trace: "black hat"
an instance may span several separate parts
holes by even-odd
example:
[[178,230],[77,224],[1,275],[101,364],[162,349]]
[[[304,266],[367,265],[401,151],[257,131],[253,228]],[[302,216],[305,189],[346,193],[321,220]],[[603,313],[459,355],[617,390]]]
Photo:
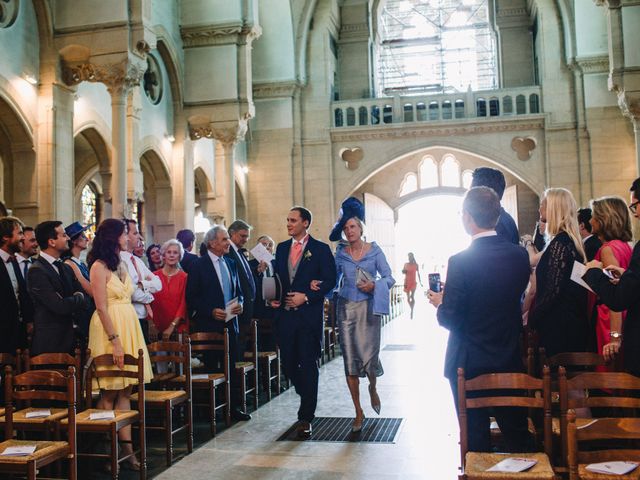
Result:
[[66,227],[65,228],[65,232],[69,237],[72,240],[79,235],[91,227],[91,224],[84,227],[78,222],[74,222]]
[[361,201],[354,197],[349,197],[341,204],[340,216],[333,228],[329,237],[330,241],[334,242],[341,240],[342,231],[347,221],[351,218],[355,217],[364,222],[365,213],[364,206]]

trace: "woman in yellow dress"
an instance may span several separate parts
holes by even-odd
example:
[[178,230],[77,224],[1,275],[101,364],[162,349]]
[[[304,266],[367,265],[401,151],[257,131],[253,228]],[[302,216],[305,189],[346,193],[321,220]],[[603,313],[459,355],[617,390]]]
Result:
[[[125,266],[120,263],[120,250],[127,250],[127,237],[124,223],[116,219],[106,219],[98,227],[88,259],[90,270],[90,281],[96,306],[96,310],[91,319],[89,331],[89,346],[92,356],[96,357],[105,354],[112,354],[114,367],[96,367],[100,368],[114,368],[135,370],[135,366],[124,366],[124,354],[138,357],[138,350],[142,347],[144,354],[144,375],[145,383],[151,382],[151,364],[138,318],[131,301],[134,286]],[[135,378],[102,378],[94,384],[94,389],[99,389],[101,395],[96,408],[110,410],[129,410],[132,386],[138,382]],[[119,436],[121,441],[131,441],[131,426],[120,429]],[[128,465],[135,470],[139,470],[141,464],[132,456]],[[123,454],[127,455],[132,452],[132,443],[122,443]]]

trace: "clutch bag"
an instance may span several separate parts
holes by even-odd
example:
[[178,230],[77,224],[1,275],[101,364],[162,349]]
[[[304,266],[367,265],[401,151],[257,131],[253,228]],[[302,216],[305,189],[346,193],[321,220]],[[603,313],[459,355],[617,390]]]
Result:
[[356,267],[356,284],[363,282],[365,283],[372,282],[374,281],[374,277],[368,272],[360,267]]

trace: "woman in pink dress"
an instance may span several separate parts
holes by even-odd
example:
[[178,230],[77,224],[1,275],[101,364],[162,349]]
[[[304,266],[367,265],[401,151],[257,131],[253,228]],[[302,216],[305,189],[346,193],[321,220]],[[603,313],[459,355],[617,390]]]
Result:
[[[610,196],[591,201],[591,206],[593,213],[591,220],[592,232],[600,238],[602,245],[595,256],[595,260],[601,261],[605,267],[612,265],[626,269],[628,268],[632,254],[632,250],[628,242],[632,239],[631,219],[626,204],[622,198]],[[626,315],[626,311],[620,312],[611,311],[605,304],[597,304],[596,334],[598,353],[602,353],[607,360],[612,360],[620,350],[621,340],[622,324]]]
[[408,254],[408,262],[404,264],[402,272],[405,276],[404,283],[404,291],[407,295],[407,299],[410,307],[411,318],[413,318],[413,312],[415,304],[415,292],[417,285],[416,276],[422,287],[422,284],[418,265],[412,252],[408,253]]

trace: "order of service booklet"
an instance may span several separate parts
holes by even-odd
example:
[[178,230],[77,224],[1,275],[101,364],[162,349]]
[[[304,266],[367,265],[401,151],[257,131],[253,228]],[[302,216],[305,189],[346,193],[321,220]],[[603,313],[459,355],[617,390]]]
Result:
[[611,474],[616,475],[624,475],[632,471],[637,468],[639,464],[637,462],[625,461],[612,461],[610,462],[604,462],[600,463],[590,464],[585,467],[588,471],[595,473]]
[[534,466],[538,461],[534,459],[515,457],[510,457],[505,459],[485,471],[500,472],[522,472]]

